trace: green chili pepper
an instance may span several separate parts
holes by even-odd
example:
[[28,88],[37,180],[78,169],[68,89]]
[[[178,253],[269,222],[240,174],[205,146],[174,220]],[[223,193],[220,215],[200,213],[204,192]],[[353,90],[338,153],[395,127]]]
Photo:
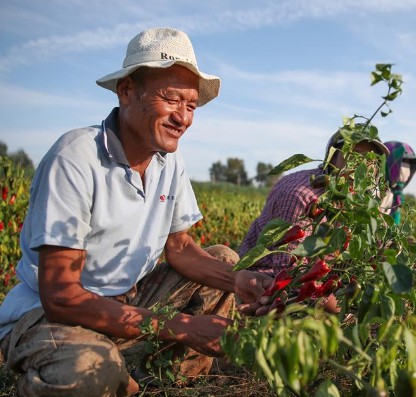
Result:
[[412,397],[416,396],[416,372],[409,372],[403,369],[398,369],[398,378],[395,389],[395,395],[398,397],[408,397],[406,396]]
[[327,187],[329,184],[331,179],[329,175],[325,174],[318,175],[312,174],[310,177],[310,186],[313,188],[320,188]]
[[336,200],[342,200],[346,198],[347,196],[347,195],[338,190],[333,184],[330,184],[329,186],[329,190],[330,190],[332,194],[332,198]]
[[379,294],[379,287],[376,285],[371,284],[367,284],[364,290],[363,294],[358,310],[358,321],[361,323],[371,306],[377,301]]
[[345,288],[345,297],[346,295],[348,301],[351,302],[357,297],[361,290],[361,286],[356,279],[351,279],[351,280],[347,286]]

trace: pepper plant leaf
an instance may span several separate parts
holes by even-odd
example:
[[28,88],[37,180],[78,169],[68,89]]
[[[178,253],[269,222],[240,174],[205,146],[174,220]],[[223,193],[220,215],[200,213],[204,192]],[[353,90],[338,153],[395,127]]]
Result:
[[271,221],[267,223],[265,227],[262,230],[258,238],[257,243],[266,246],[272,245],[282,238],[291,225],[291,224],[279,218],[276,218]]
[[295,255],[301,257],[311,257],[322,254],[327,250],[327,245],[320,236],[312,235],[307,237],[306,237],[304,241],[297,246],[291,253]]
[[260,244],[258,244],[247,252],[245,256],[235,265],[233,269],[234,271],[247,269],[247,268],[251,266],[256,262],[264,257],[273,253],[273,251],[268,250],[264,245]]
[[383,262],[383,268],[386,278],[394,293],[399,294],[410,292],[412,288],[413,284],[413,274],[410,268],[406,265],[400,264],[393,265],[387,262]]
[[277,175],[281,174],[286,171],[290,170],[301,165],[309,163],[315,161],[320,161],[318,160],[314,160],[302,154],[296,154],[285,160],[278,165],[269,172],[269,175]]

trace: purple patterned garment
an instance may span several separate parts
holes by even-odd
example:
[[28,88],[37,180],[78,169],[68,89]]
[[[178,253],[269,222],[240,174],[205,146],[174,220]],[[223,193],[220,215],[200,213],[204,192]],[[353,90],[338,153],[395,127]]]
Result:
[[[416,170],[416,157],[412,148],[407,144],[403,142],[393,141],[389,141],[384,144],[389,148],[390,153],[386,160],[386,175],[390,190],[393,194],[393,199],[391,207],[390,214],[394,219],[396,224],[400,224],[401,220],[400,208],[404,200],[403,190],[411,180]],[[405,181],[400,181],[400,173],[403,162],[408,162],[410,165],[410,173],[409,178]]]
[[[319,168],[310,170],[304,170],[292,173],[285,176],[277,182],[270,192],[265,205],[260,215],[252,224],[239,250],[240,257],[244,256],[248,251],[256,245],[257,239],[261,231],[268,222],[275,218],[279,218],[292,224],[299,223],[302,227],[302,223],[298,222],[299,218],[306,213],[309,203],[323,194],[324,188],[315,189],[310,186],[309,178],[312,174],[319,175],[324,172]],[[273,276],[277,274],[281,269],[290,267],[290,255],[278,253],[264,258],[248,269],[261,272]],[[290,251],[299,243],[294,242],[287,247]],[[305,235],[310,235],[307,231]]]

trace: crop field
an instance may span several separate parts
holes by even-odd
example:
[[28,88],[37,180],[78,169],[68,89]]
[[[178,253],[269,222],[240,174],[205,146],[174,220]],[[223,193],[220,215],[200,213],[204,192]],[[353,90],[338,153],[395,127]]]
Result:
[[[332,258],[326,264],[339,275],[334,291],[342,307],[340,315],[329,314],[314,305],[310,296],[293,295],[297,301],[276,312],[256,318],[244,318],[236,312],[234,327],[222,342],[228,358],[217,359],[210,375],[187,387],[174,387],[161,381],[158,387],[144,388],[139,396],[262,396],[304,397],[371,396],[416,397],[416,317],[414,313],[416,301],[414,286],[416,254],[415,235],[415,202],[413,196],[406,197],[406,205],[403,209],[403,224],[396,228],[388,218],[378,214],[374,200],[368,197],[367,191],[372,182],[371,175],[356,167],[362,175],[355,184],[353,193],[328,190],[318,204],[326,218],[324,235],[319,225],[323,218],[305,217],[308,224],[315,232],[295,250],[298,267],[284,280],[289,294],[297,294],[298,268],[307,271],[311,265],[327,255]],[[267,197],[268,189],[221,184],[199,183],[194,182],[193,186],[204,218],[189,231],[197,243],[204,247],[216,244],[223,244],[237,250],[254,219],[259,215]],[[16,283],[15,268],[20,256],[19,234],[27,208],[29,195],[29,181],[22,171],[3,158],[1,163],[0,274],[0,303],[11,287]],[[293,227],[277,221],[270,227],[257,246],[236,267],[245,269],[280,240]],[[16,376],[2,366],[0,370],[0,397],[10,397],[15,395]],[[315,286],[322,286],[326,278],[321,275],[321,279],[312,280]],[[282,299],[279,288],[275,287],[276,299]]]

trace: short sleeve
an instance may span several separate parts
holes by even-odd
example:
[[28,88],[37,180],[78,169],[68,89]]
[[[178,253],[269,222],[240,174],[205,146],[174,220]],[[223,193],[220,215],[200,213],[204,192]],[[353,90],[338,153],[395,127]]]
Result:
[[188,229],[202,218],[202,215],[199,209],[193,188],[183,163],[181,161],[181,166],[178,181],[178,187],[175,201],[175,205],[170,233],[174,233]]

